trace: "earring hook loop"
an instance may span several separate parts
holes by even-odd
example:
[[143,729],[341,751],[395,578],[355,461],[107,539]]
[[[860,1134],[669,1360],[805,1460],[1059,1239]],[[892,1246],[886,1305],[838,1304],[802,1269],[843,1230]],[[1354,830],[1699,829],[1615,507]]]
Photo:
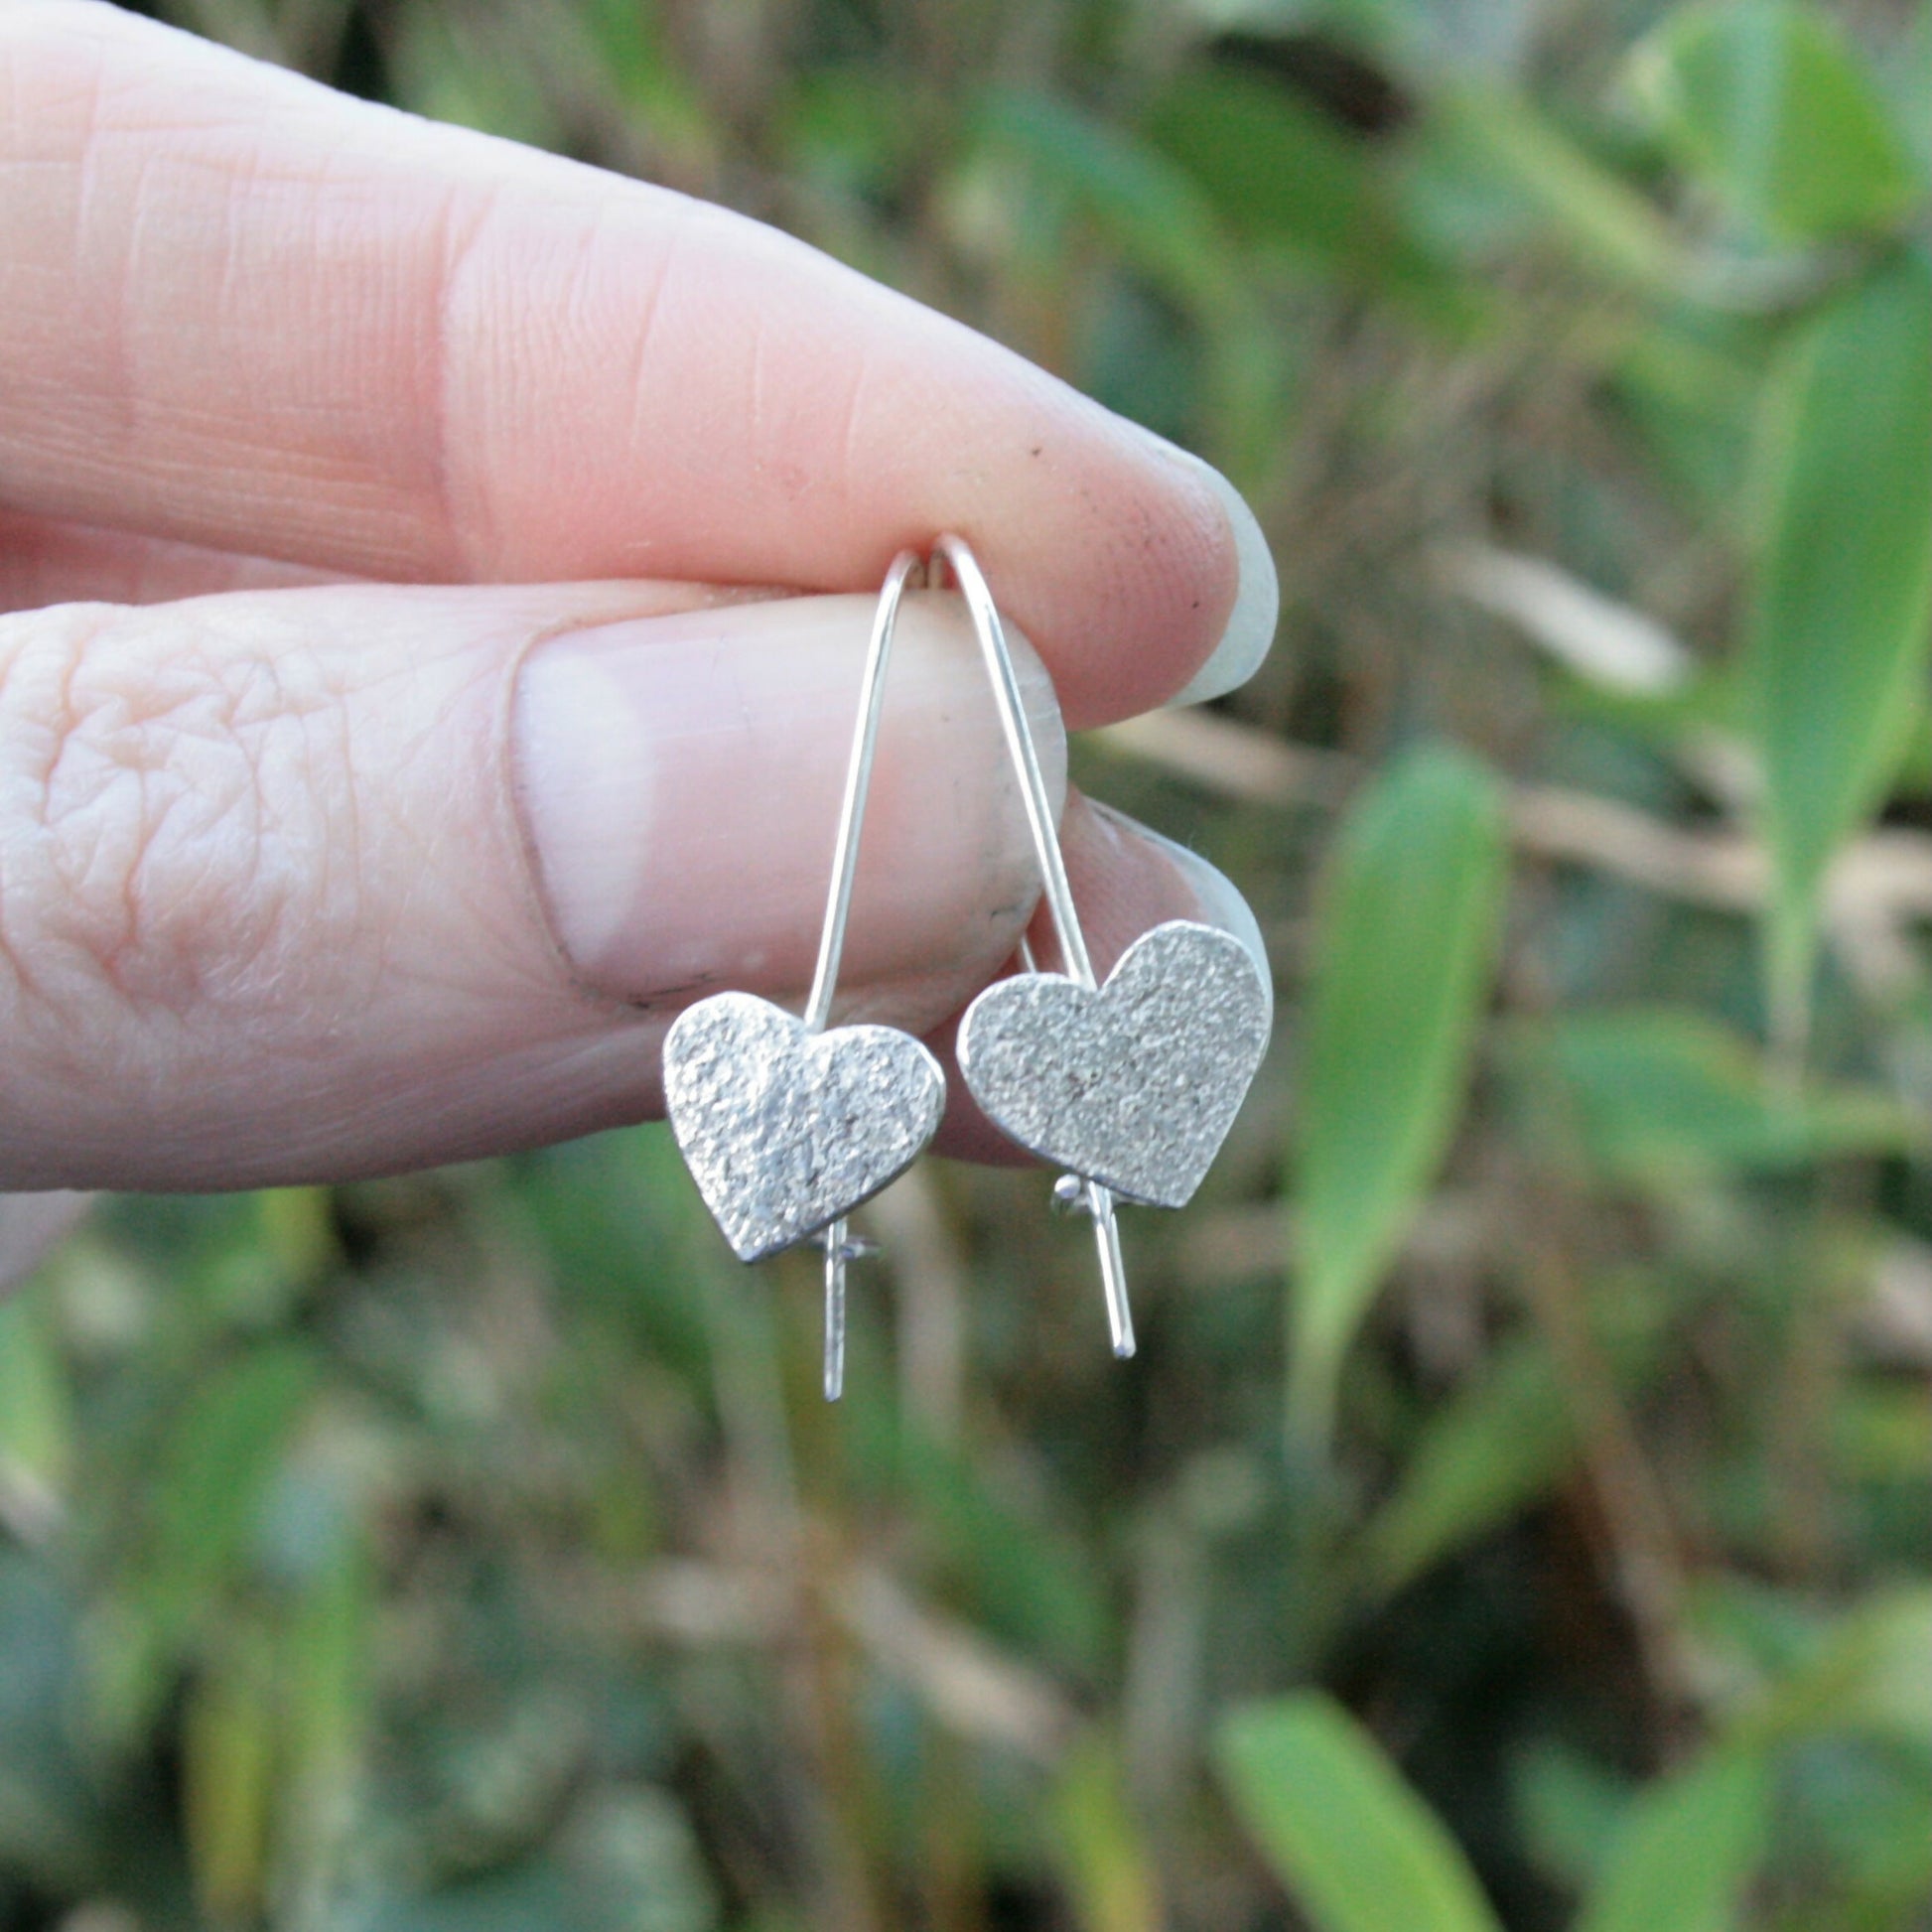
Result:
[[936,540],[933,559],[944,558],[968,607],[992,683],[1005,739],[1017,774],[1065,975],[1088,991],[1096,990],[1096,981],[1061,854],[1053,812],[1026,712],[1010,646],[991,591],[972,551],[961,537],[947,532]]
[[810,1035],[822,1032],[828,1021],[849,920],[858,854],[875,761],[886,675],[904,592],[922,563],[914,551],[905,548],[895,557],[880,593],[862,675],[860,708],[850,755],[835,843],[831,882],[814,974],[802,1022]]
[[[850,754],[835,842],[831,880],[815,969],[802,1020],[807,1035],[822,1033],[828,1022],[849,921],[859,849],[875,761],[885,680],[904,592],[922,561],[908,548],[896,555],[881,590],[862,673],[860,707]],[[825,1399],[836,1402],[842,1394],[845,1356],[847,1264],[856,1251],[843,1215],[823,1229],[825,1314],[823,1380]]]
[[[858,856],[876,757],[885,680],[904,593],[916,578],[936,590],[947,566],[967,607],[990,678],[1006,743],[1020,787],[1064,973],[1089,992],[1098,987],[1060,849],[1051,804],[1027,717],[1014,660],[991,590],[968,544],[946,532],[924,562],[909,548],[897,554],[882,585],[861,681],[861,696],[836,834],[830,887],[814,973],[802,1020],[808,1035],[822,1032],[827,1025],[848,929]],[[1083,1178],[1084,1205],[1092,1218],[1114,1355],[1129,1358],[1136,1346],[1113,1192],[1099,1182]],[[843,1216],[822,1230],[825,1271],[824,1392],[829,1401],[842,1394],[846,1327],[846,1269],[855,1247]],[[1028,970],[1038,970],[1024,937],[1021,956]]]
[[[936,538],[927,579],[936,579],[941,558],[947,564],[970,613],[993,687],[1004,735],[1020,786],[1065,976],[1090,993],[1098,988],[1065,867],[1049,797],[1027,717],[1012,653],[990,588],[968,544],[956,534],[945,533]],[[1113,1191],[1100,1182],[1083,1177],[1085,1204],[1093,1223],[1113,1352],[1121,1360],[1134,1355],[1136,1344]],[[1037,971],[1030,945],[1023,936],[1020,956],[1027,971]]]

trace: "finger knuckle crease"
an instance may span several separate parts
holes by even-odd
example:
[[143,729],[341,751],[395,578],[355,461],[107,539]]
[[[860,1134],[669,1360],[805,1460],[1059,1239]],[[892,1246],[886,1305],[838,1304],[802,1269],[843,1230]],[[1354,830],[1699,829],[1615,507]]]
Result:
[[171,621],[104,606],[36,614],[17,643],[4,635],[14,621],[0,621],[0,732],[10,803],[0,816],[4,871],[20,890],[0,897],[0,937],[17,983],[53,995],[56,1009],[103,984],[132,1009],[192,1014],[256,1006],[265,981],[282,979],[296,964],[291,935],[309,909],[334,808],[323,772],[329,693],[300,657],[240,649],[187,613]]

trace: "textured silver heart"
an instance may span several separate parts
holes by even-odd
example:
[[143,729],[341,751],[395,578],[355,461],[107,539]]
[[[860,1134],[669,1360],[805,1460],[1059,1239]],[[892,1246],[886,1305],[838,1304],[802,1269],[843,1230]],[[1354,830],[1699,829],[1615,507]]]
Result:
[[909,1035],[882,1026],[852,1026],[809,1035],[796,1017],[753,995],[731,991],[702,1000],[681,1014],[665,1039],[663,1065],[666,1108],[675,1137],[703,1199],[741,1260],[759,1261],[806,1238],[872,1196],[906,1169],[936,1131],[944,1101],[944,1074],[928,1049]]
[[1155,927],[1126,950],[1103,986],[1093,992],[1060,975],[1032,972],[994,983],[971,1004],[958,1034],[958,1060],[968,1087],[987,1116],[1028,1150],[1137,1201],[1177,1208],[1194,1193],[1231,1126],[1267,1046],[1271,996],[1246,946],[1217,928],[1178,919]]

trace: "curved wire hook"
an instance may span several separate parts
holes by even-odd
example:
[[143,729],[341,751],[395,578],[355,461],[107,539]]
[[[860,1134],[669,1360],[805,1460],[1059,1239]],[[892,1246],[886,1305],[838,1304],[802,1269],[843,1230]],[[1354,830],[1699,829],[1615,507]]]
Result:
[[[896,555],[881,590],[862,677],[860,705],[837,829],[830,887],[814,975],[802,1020],[807,1035],[822,1033],[828,1020],[848,926],[860,842],[875,760],[886,673],[904,593],[922,561],[908,548]],[[825,1264],[824,1393],[827,1401],[839,1400],[843,1388],[846,1318],[846,1267],[863,1249],[849,1237],[847,1218],[841,1216],[821,1232]]]
[[881,590],[863,673],[860,705],[839,818],[827,905],[813,980],[802,1020],[808,1034],[822,1032],[828,1019],[847,930],[860,841],[876,756],[885,678],[904,591],[922,565],[916,553],[906,548],[895,557]]
[[[936,540],[927,579],[935,579],[941,558],[947,564],[966,603],[990,676],[1004,734],[1019,781],[1065,975],[1090,993],[1097,985],[1062,857],[1051,805],[1029,724],[1010,648],[991,591],[972,551],[961,537],[947,532]],[[1113,1192],[1098,1181],[1083,1177],[1085,1207],[1092,1217],[1114,1355],[1122,1359],[1133,1356],[1136,1345]],[[1038,970],[1024,937],[1020,953],[1027,971]]]

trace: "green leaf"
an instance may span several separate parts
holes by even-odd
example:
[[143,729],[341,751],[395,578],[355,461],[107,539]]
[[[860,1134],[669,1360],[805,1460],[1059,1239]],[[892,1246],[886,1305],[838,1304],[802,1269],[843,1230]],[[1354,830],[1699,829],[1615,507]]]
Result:
[[1764,816],[1777,874],[1771,952],[1774,991],[1784,1012],[1807,994],[1822,887],[1831,858],[1883,794],[1905,752],[1932,640],[1932,271],[1921,256],[1901,251],[1864,283],[1829,306],[1801,336],[1767,395],[1768,520],[1748,647],[1765,780]]
[[339,1259],[332,1190],[324,1185],[267,1189],[255,1195],[263,1247],[280,1270],[297,1283],[307,1283],[319,1277]]
[[1431,749],[1404,759],[1351,811],[1337,836],[1324,886],[1315,939],[1295,1151],[1298,1275],[1290,1310],[1291,1364],[1289,1402],[1291,1433],[1306,1444],[1325,1438],[1341,1359],[1447,1150],[1461,1108],[1471,1051],[1496,961],[1506,866],[1502,810],[1494,783],[1480,765],[1456,754]]
[[283,1450],[320,1376],[320,1363],[310,1348],[280,1340],[255,1349],[214,1374],[183,1414],[164,1459],[154,1507],[155,1548],[160,1568],[159,1597],[164,1616],[192,1616],[240,1561]]
[[[1577,1455],[1578,1417],[1542,1333],[1528,1329],[1501,1340],[1476,1374],[1432,1408],[1406,1455],[1395,1490],[1368,1523],[1359,1542],[1363,1581],[1376,1595],[1393,1593],[1440,1560],[1505,1522],[1566,1478]],[[1587,1308],[1595,1338],[1621,1389],[1638,1390],[1662,1358],[1671,1307],[1650,1278],[1627,1270],[1597,1284]]]
[[1128,262],[1183,307],[1207,319],[1223,317],[1244,299],[1233,269],[1233,255],[1212,207],[1191,180],[1161,153],[1133,133],[1085,115],[1069,103],[1045,93],[998,89],[987,96],[980,118],[981,134],[995,145],[1024,159],[1036,176],[1090,218]]
[[556,1843],[571,1888],[573,1909],[568,1918],[539,1920],[549,1932],[573,1921],[588,1932],[717,1932],[723,1913],[690,1818],[670,1792],[644,1782],[606,1786],[581,1799]]
[[1321,1693],[1307,1693],[1237,1710],[1221,1724],[1214,1741],[1218,1771],[1237,1812],[1316,1932],[1493,1932],[1497,1922],[1457,1845],[1358,1723]]
[[1831,22],[1813,10],[1781,0],[1746,0],[1675,12],[1637,52],[1631,69],[1635,89],[1685,168],[1709,184],[1736,215],[1771,237],[1798,242],[1894,226],[1923,194],[1908,151],[1883,102]]
[[[1932,1880],[1932,1762],[1919,1755],[1841,1744],[1815,1747],[1794,1756],[1779,1797],[1792,1839],[1803,1845],[1804,1869],[1829,1874],[1829,1894],[1813,1888],[1814,1911],[1783,1918],[1781,1932],[1924,1932]],[[1787,1871],[1797,1862],[1780,1860]]]
[[1633,1795],[1633,1786],[1579,1748],[1553,1735],[1534,1740],[1510,1765],[1511,1796],[1527,1851],[1538,1867],[1576,1892],[1585,1889],[1602,1869],[1607,1847],[1613,1846]]
[[1047,1822],[1081,1932],[1157,1932],[1163,1921],[1155,1875],[1131,1807],[1119,1751],[1110,1740],[1096,1733],[1073,1747],[1061,1765],[1048,1801]]
[[607,85],[614,89],[655,151],[675,156],[685,178],[700,178],[705,170],[717,166],[720,140],[707,103],[677,58],[663,19],[663,8],[637,0],[576,0],[562,20],[544,23],[559,42],[567,46],[571,29],[582,34],[585,53]]
[[1400,1486],[1369,1524],[1362,1543],[1366,1573],[1377,1593],[1393,1593],[1445,1554],[1506,1520],[1568,1471],[1575,1447],[1575,1425],[1545,1343],[1536,1335],[1522,1335],[1498,1349],[1477,1380],[1459,1390],[1434,1413],[1406,1462]]
[[1932,1471],[1932,1406],[1927,1406],[1921,1389],[1907,1382],[1877,1378],[1859,1378],[1841,1391],[1832,1428],[1831,1458],[1841,1478],[1849,1483],[1923,1491],[1927,1469]]
[[1164,95],[1147,122],[1150,135],[1205,189],[1232,227],[1249,238],[1280,239],[1325,262],[1356,258],[1371,240],[1363,224],[1383,224],[1364,145],[1283,89],[1251,74],[1214,70],[1182,77]]
[[261,1903],[267,1878],[278,1727],[266,1651],[257,1634],[230,1632],[221,1664],[196,1683],[183,1716],[183,1796],[187,1841],[197,1895],[207,1918],[217,1924],[251,1918]]
[[[372,1899],[357,1920],[371,1932],[716,1932],[722,1915],[691,1825],[671,1795],[647,1784],[606,1786],[587,1795],[559,1830],[548,1853],[421,1895]],[[733,1917],[736,1927],[793,1927],[789,1915]]]
[[566,145],[567,127],[557,108],[553,90],[544,86],[535,47],[517,48],[512,33],[489,35],[438,8],[402,9],[385,55],[399,103],[427,116],[540,147],[558,149]]
[[0,1304],[0,1502],[9,1503],[16,1532],[33,1525],[50,1529],[58,1518],[69,1483],[75,1446],[72,1387],[43,1296],[31,1293]]
[[1899,1737],[1924,1749],[1932,1748],[1932,1587],[1916,1586],[1881,1591],[1845,1614],[1803,1664],[1779,1681],[1762,1703],[1733,1723],[1727,1736],[1761,1746],[1783,1744],[1833,1731],[1855,1731]]
[[1256,419],[1278,422],[1283,404],[1283,349],[1279,332],[1256,299],[1237,247],[1210,200],[1184,171],[1137,131],[1085,113],[1065,100],[1036,90],[1006,88],[989,91],[978,114],[977,128],[989,152],[1020,165],[1025,206],[1051,213],[1034,223],[1049,236],[1040,266],[1056,304],[1068,300],[1067,245],[1052,212],[1075,214],[1118,260],[1188,319],[1198,338],[1201,397],[1211,441],[1237,457],[1236,473],[1274,447]]
[[1477,304],[1418,242],[1369,143],[1349,135],[1288,90],[1251,73],[1219,69],[1182,76],[1160,98],[1145,123],[1150,140],[1200,186],[1230,230],[1250,242],[1277,245],[1306,262],[1350,280],[1373,285],[1431,319],[1458,329],[1473,320]]
[[1745,1039],[1706,1017],[1676,1008],[1579,1013],[1513,1030],[1504,1055],[1526,1104],[1525,1136],[1538,1149],[1572,1152],[1618,1180],[1669,1187],[1701,1181],[1727,1171],[1776,1172],[1837,1158],[1907,1151],[1924,1137],[1921,1124],[1888,1096],[1840,1085],[1785,1092],[1770,1083],[1763,1059]]
[[82,1761],[73,1717],[81,1671],[82,1600],[62,1587],[50,1564],[0,1544],[0,1870],[21,1875],[50,1894],[78,1894],[98,1861],[102,1838],[114,1829],[97,1770]]
[[281,1862],[306,1895],[325,1895],[337,1880],[356,1815],[360,1766],[373,1673],[373,1583],[364,1551],[351,1540],[326,1572],[311,1581],[278,1634],[278,1666],[286,1805],[281,1834]]
[[1675,296],[1686,274],[1684,251],[1659,210],[1527,98],[1503,87],[1465,83],[1444,89],[1433,102],[1419,145],[1424,172],[1439,194],[1452,180],[1500,199],[1505,208],[1539,224],[1565,253],[1587,270],[1650,295]]
[[1932,98],[1932,9],[1921,5],[1910,12],[1901,37],[1881,66],[1880,76],[1896,119],[1925,177],[1932,180],[1932,115],[1925,112],[1925,103]]
[[899,1417],[899,1442],[878,1441],[874,1473],[893,1467],[965,1607],[990,1636],[1074,1671],[1091,1671],[1105,1652],[1109,1619],[1090,1549],[1059,1524],[1043,1517],[982,1460],[931,1440],[911,1417]]
[[1706,1757],[1646,1788],[1631,1805],[1602,1874],[1578,1921],[1578,1932],[1723,1932],[1732,1924],[1737,1903],[1760,1856],[1768,1823],[1770,1780],[1765,1762],[1752,1752],[1722,1752]]
[[907,94],[880,87],[866,69],[841,68],[801,75],[785,106],[784,147],[788,169],[850,195],[889,194],[917,156],[931,132]]

